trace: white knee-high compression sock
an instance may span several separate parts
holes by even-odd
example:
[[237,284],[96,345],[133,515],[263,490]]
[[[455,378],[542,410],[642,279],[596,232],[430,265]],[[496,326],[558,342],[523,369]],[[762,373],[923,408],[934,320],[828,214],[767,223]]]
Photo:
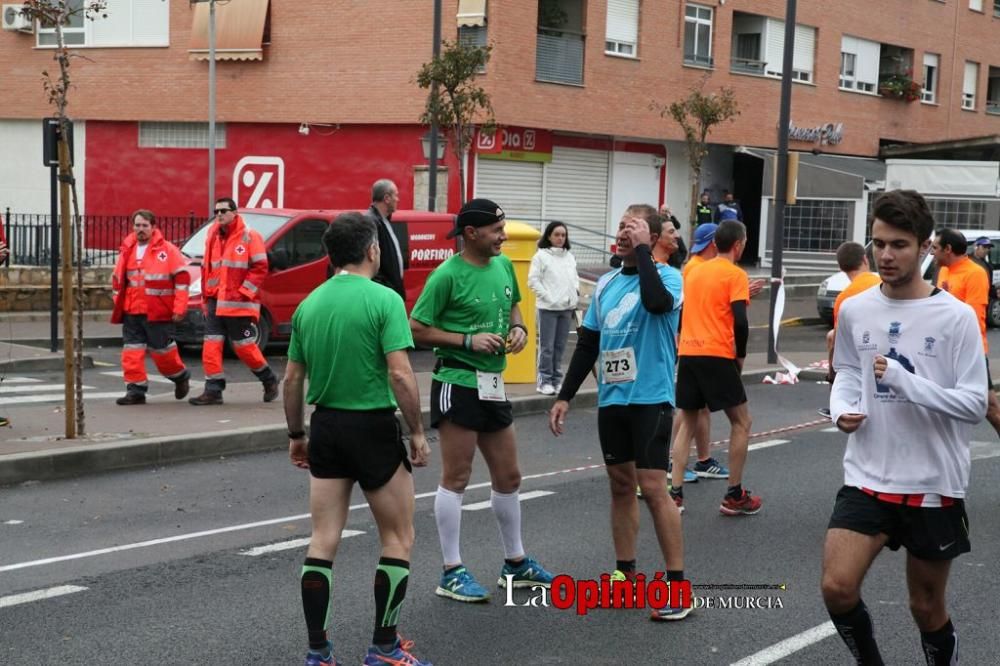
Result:
[[460,534],[463,494],[454,492],[439,486],[435,496],[434,511],[444,563],[447,566],[453,566],[461,563],[460,546]]

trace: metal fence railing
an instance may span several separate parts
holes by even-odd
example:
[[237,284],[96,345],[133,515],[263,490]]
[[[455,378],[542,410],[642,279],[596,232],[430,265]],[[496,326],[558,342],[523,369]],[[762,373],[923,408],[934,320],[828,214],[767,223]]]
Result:
[[[13,213],[8,209],[0,217],[0,222],[11,254],[10,263],[19,265],[38,266],[48,266],[51,259],[51,216],[46,214]],[[133,229],[129,214],[114,215],[82,215],[74,221],[83,225],[83,239],[82,262],[86,266],[115,264],[122,240]],[[179,245],[192,235],[205,221],[191,214],[186,216],[157,217],[157,226],[167,240]]]
[[[582,274],[599,275],[609,269],[609,261],[612,255],[611,248],[615,243],[615,237],[586,227],[560,220],[567,228],[571,249],[577,263],[578,271]],[[512,219],[535,226],[541,234],[552,219],[528,218],[512,215]]]

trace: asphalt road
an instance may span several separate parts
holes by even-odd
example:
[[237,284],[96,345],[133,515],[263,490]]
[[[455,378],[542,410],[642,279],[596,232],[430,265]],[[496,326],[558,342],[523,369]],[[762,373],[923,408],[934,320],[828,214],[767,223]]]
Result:
[[[0,492],[0,663],[16,666],[63,664],[118,664],[301,663],[306,640],[297,584],[304,545],[253,556],[249,549],[308,537],[306,476],[276,452],[8,488]],[[753,596],[763,608],[702,608],[680,623],[653,624],[642,610],[596,611],[583,616],[551,607],[507,606],[502,594],[486,605],[470,606],[434,597],[440,559],[431,506],[439,465],[417,471],[416,545],[401,630],[417,644],[416,652],[438,664],[733,664],[811,629],[819,639],[777,663],[847,664],[849,655],[836,637],[822,638],[827,619],[818,590],[821,544],[840,476],[845,437],[816,422],[815,408],[826,400],[826,386],[805,382],[795,386],[749,386],[756,433],[813,422],[810,426],[758,437],[744,481],[765,500],[757,517],[725,518],[717,512],[725,483],[707,480],[687,488],[684,524],[687,575],[694,584],[786,585],[784,589],[743,592],[700,588],[696,594],[727,604],[721,598]],[[608,492],[597,446],[593,409],[570,413],[567,436],[552,439],[541,415],[517,420],[524,491],[548,492],[524,501],[525,545],[551,570],[592,579],[615,564],[608,527]],[[1000,645],[994,626],[999,585],[995,554],[1000,546],[1000,446],[988,425],[976,427],[969,510],[974,551],[955,562],[949,592],[964,663],[993,664]],[[371,580],[378,549],[374,524],[358,493],[346,528],[359,533],[344,539],[335,565],[332,625],[337,654],[344,664],[360,658],[369,642],[372,619]],[[869,575],[863,595],[872,611],[886,664],[922,663],[918,634],[909,617],[902,554],[884,552]],[[463,557],[482,583],[492,583],[502,561],[496,525],[488,509],[463,514]],[[643,510],[639,567],[651,573],[662,568],[648,517]],[[477,462],[465,505],[489,499],[485,469]],[[63,586],[62,594],[32,601],[21,595]],[[774,651],[747,663],[774,663]],[[716,419],[714,437],[725,438],[727,429]],[[519,590],[514,603],[526,603],[532,593]]]

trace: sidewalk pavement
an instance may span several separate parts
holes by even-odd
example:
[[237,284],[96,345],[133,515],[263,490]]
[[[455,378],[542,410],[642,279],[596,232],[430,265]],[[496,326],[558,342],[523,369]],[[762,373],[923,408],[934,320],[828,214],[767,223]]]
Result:
[[[196,408],[174,399],[172,385],[152,384],[145,406],[120,407],[111,400],[86,400],[86,436],[72,440],[65,440],[63,406],[50,404],[31,408],[36,413],[44,411],[46,419],[19,419],[16,408],[7,412],[12,418],[12,427],[0,429],[0,486],[129,468],[252,452],[284,449],[288,443],[281,400],[266,404],[262,402],[260,383],[253,381],[229,383],[223,406]],[[516,416],[547,411],[555,399],[537,393],[534,384],[507,385],[507,391]],[[745,383],[760,383],[765,375],[782,369],[766,363],[766,353],[748,354],[743,375]],[[789,360],[803,368],[802,380],[822,379],[826,369],[807,369],[810,364],[823,360],[820,352],[789,353]],[[571,405],[575,409],[596,406],[596,383],[590,375]],[[424,423],[428,425],[431,372],[417,372],[416,376],[420,391]],[[29,354],[22,345],[2,343],[0,354]]]

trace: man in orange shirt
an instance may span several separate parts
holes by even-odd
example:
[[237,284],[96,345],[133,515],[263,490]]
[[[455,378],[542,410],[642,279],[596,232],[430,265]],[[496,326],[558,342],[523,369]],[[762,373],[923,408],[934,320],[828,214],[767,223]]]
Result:
[[141,209],[132,214],[133,230],[123,242],[113,276],[114,305],[111,322],[123,324],[123,344],[121,359],[127,394],[116,401],[118,405],[145,405],[148,387],[145,360],[148,345],[157,370],[175,384],[175,399],[182,399],[188,394],[190,373],[180,358],[176,344],[173,340],[174,325],[183,319],[187,309],[190,276],[186,268],[187,262],[177,247],[166,240],[155,226],[156,218],[150,210]]
[[973,308],[978,320],[984,349],[987,353],[987,379],[989,387],[987,419],[1000,436],[1000,403],[993,389],[993,385],[989,370],[988,351],[988,341],[986,331],[986,315],[991,285],[986,272],[967,256],[967,241],[963,234],[953,229],[944,228],[938,231],[931,246],[931,251],[939,265],[938,286]]
[[723,410],[731,424],[730,447],[730,485],[720,507],[720,513],[731,516],[754,514],[761,509],[761,500],[742,487],[742,473],[746,461],[751,421],[741,375],[749,333],[747,310],[750,294],[749,280],[745,272],[736,265],[746,245],[746,230],[743,224],[733,219],[720,223],[713,239],[719,255],[690,272],[684,284],[684,304],[680,337],[676,400],[680,413],[681,424],[672,452],[673,466],[671,495],[679,505],[683,506],[683,469],[687,460],[691,435],[696,426],[699,410],[707,406],[710,411]]
[[[853,241],[848,241],[843,243],[838,247],[836,255],[839,269],[844,272],[850,281],[847,287],[839,293],[834,303],[833,314],[833,328],[827,333],[826,340],[828,355],[828,367],[827,380],[832,386],[835,376],[833,368],[833,353],[837,320],[842,303],[847,299],[866,290],[871,287],[881,283],[881,278],[875,273],[871,272],[863,246]],[[818,409],[821,415],[830,418],[829,406]]]

